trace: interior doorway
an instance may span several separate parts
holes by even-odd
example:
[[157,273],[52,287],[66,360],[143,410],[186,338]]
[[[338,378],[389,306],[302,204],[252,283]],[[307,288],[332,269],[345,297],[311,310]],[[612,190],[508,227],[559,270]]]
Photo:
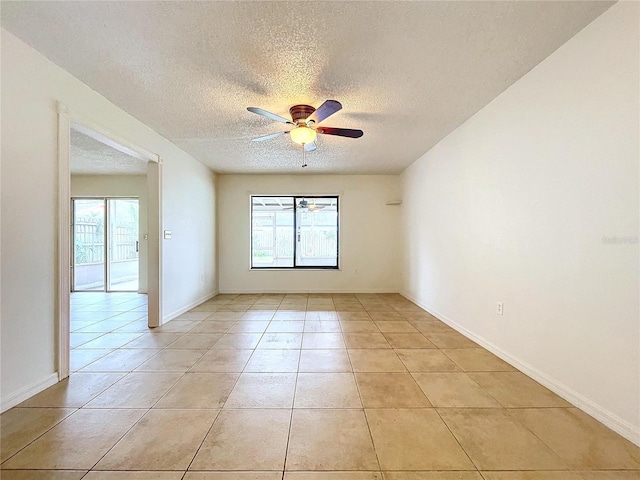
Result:
[[147,255],[148,224],[146,211],[148,206],[147,163],[76,130],[72,130],[70,139],[71,207],[71,233],[70,352],[70,372],[103,370],[118,367],[111,364],[111,354],[114,348],[123,346],[148,332]]
[[139,256],[140,250],[140,207],[138,198],[72,198],[72,292],[137,292],[139,288],[140,268]]
[[[161,259],[162,255],[161,230],[162,220],[162,163],[160,157],[133,143],[124,137],[70,111],[63,104],[58,104],[59,171],[58,214],[58,345],[57,354],[58,376],[61,381],[71,373],[89,368],[98,359],[162,323],[161,291],[162,279]],[[76,230],[80,220],[92,224]],[[82,271],[82,267],[92,267],[92,276]]]

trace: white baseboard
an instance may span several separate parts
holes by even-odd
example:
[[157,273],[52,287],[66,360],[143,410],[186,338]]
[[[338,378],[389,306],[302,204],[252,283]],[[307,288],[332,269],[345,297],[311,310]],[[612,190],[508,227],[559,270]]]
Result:
[[164,315],[162,320],[162,324],[164,324],[184,313],[214,297],[220,293],[216,291],[206,295],[175,311],[170,314]]
[[558,395],[636,445],[640,446],[640,433],[637,427],[597,404],[531,365],[522,361],[512,354],[503,350],[489,341],[475,334],[429,306],[422,303],[405,292],[400,292],[400,294],[425,310],[463,335],[472,340]]
[[38,381],[24,387],[6,397],[2,397],[0,411],[3,412],[15,406],[58,382],[58,373],[53,373]]

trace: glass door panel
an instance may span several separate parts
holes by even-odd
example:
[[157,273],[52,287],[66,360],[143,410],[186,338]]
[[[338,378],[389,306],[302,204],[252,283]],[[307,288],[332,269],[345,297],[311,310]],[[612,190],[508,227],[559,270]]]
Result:
[[107,198],[109,223],[108,234],[109,255],[108,274],[108,291],[138,291],[139,253],[139,204],[138,199],[128,198]]
[[285,197],[266,196],[262,197],[252,197],[252,223],[251,227],[252,249],[251,268],[259,268],[293,267],[294,254],[294,237],[293,232],[294,206],[292,197]]
[[317,267],[338,267],[338,206],[336,197],[296,197],[295,202],[298,207],[296,211],[296,266]]
[[73,277],[73,291],[104,291],[106,285],[105,262],[105,219],[106,215],[104,199],[73,199],[73,264],[74,268]]

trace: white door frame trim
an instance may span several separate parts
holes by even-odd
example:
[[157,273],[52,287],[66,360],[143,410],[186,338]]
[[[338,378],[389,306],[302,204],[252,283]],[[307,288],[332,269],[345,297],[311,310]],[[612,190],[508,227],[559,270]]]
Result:
[[58,379],[62,380],[70,375],[70,303],[71,281],[70,263],[71,255],[71,216],[70,207],[71,189],[70,166],[70,133],[72,128],[122,152],[147,162],[148,211],[158,213],[148,216],[148,327],[158,327],[162,322],[162,270],[161,266],[162,252],[161,232],[162,224],[162,157],[139,146],[120,135],[107,129],[100,124],[80,116],[58,101],[57,107],[58,119],[58,199],[57,266],[57,361]]

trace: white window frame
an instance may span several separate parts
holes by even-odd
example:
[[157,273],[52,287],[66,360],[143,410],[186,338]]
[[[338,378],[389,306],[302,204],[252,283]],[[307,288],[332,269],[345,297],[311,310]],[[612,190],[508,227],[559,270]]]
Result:
[[[288,193],[284,194],[264,193],[266,194],[250,193],[249,196],[249,271],[307,271],[311,270],[332,271],[341,271],[341,247],[342,243],[341,234],[342,227],[341,222],[342,218],[341,213],[341,204],[342,196],[336,193],[324,194],[314,194],[310,193],[296,194]],[[295,208],[295,198],[335,198],[337,202],[337,227],[336,266],[300,266],[296,265],[296,255],[295,251],[297,242],[294,241],[294,250],[293,267],[284,266],[258,267],[253,266],[253,197],[291,197],[294,201],[294,221],[293,232],[295,237],[296,232],[295,227],[296,223]]]

